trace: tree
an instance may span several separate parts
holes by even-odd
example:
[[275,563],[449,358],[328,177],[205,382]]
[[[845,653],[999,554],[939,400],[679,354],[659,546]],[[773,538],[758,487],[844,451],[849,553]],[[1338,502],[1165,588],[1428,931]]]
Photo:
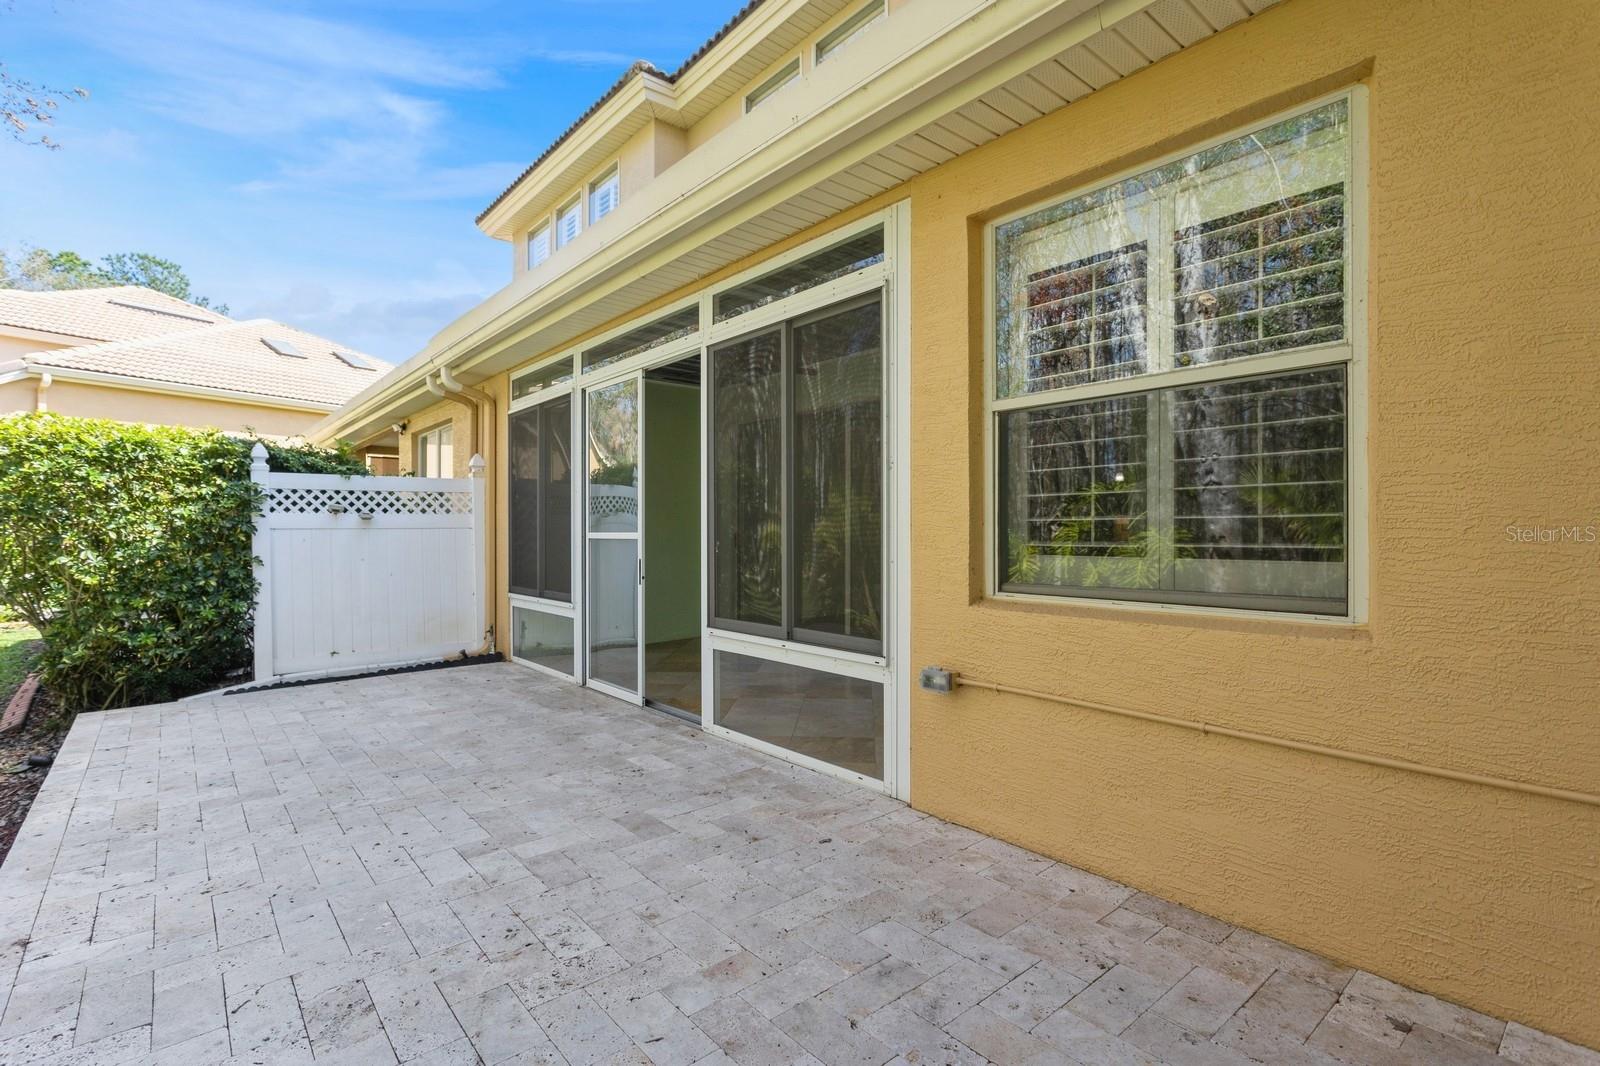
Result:
[[194,294],[185,271],[177,263],[143,252],[109,254],[96,265],[72,250],[53,252],[33,247],[14,260],[0,251],[0,287],[38,291],[131,285],[148,288],[226,315],[230,311],[225,304],[213,305],[208,298]]
[[0,62],[0,124],[4,125],[13,139],[26,144],[35,144],[55,150],[61,146],[43,133],[36,134],[36,127],[50,125],[61,102],[89,97],[88,90],[78,87],[68,90],[55,89],[13,76]]

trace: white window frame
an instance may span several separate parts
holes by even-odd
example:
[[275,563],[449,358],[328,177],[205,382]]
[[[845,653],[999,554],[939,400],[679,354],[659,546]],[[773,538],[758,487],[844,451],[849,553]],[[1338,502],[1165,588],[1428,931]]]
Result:
[[788,86],[799,80],[801,73],[801,56],[797,54],[791,58],[776,72],[746,94],[744,98],[744,113],[749,114]]
[[[985,592],[989,599],[1051,605],[1061,609],[1104,608],[1116,611],[1279,620],[1317,625],[1357,626],[1367,622],[1369,603],[1369,494],[1367,460],[1368,403],[1367,364],[1368,174],[1367,101],[1365,87],[1359,85],[1308,101],[1058,195],[1050,196],[985,224],[982,261],[984,302],[984,544]],[[1004,412],[1206,383],[1342,365],[1346,374],[1346,614],[1326,614],[1075,595],[1068,589],[1058,594],[1004,591],[1000,588],[999,553],[998,418]],[[995,308],[996,232],[1004,224],[1247,135],[1277,122],[1341,100],[1347,101],[1349,130],[1345,287],[1347,330],[1343,341],[1183,368],[1157,368],[1142,375],[999,398]],[[1171,314],[1153,277],[1148,310],[1150,335],[1171,327]]]
[[[597,177],[587,183],[588,213],[588,224],[592,227],[605,217],[614,212],[620,207],[620,168],[618,162],[614,162]],[[611,206],[599,214],[595,213],[598,206],[602,202],[597,196],[597,191],[609,183],[615,183],[615,191],[611,201]]]
[[[902,201],[883,210],[845,224],[678,301],[632,317],[628,322],[511,371],[511,379],[566,359],[576,376],[508,403],[512,413],[563,395],[574,394],[572,440],[582,440],[582,392],[604,387],[644,370],[697,354],[704,360],[712,344],[875,290],[884,292],[884,433],[889,459],[885,473],[885,599],[889,606],[881,654],[869,654],[710,628],[706,614],[710,591],[709,567],[701,568],[702,729],[792,763],[902,799],[910,797],[910,475],[910,203]],[[877,682],[885,686],[884,780],[880,780],[734,732],[714,722],[715,676],[713,655],[719,650]],[[884,232],[884,261],[713,324],[714,296],[880,226]],[[587,496],[586,471],[579,467],[573,480],[573,601],[571,605],[510,594],[508,604],[573,618],[577,680],[587,676],[584,604],[587,598],[582,500]],[[586,373],[580,370],[582,352],[686,307],[699,307],[699,331]],[[710,527],[709,389],[701,388],[701,456],[702,548]],[[543,672],[568,677],[517,658],[513,660]]]
[[[527,238],[526,268],[531,270],[546,262],[554,252],[554,219],[546,218],[541,224],[530,231]],[[543,255],[536,255],[535,250],[542,241]]]
[[847,46],[860,35],[887,15],[887,0],[870,0],[819,39],[814,48],[813,66],[821,64]]
[[454,464],[454,421],[443,421],[419,432],[416,436],[414,448],[415,452],[415,474],[420,477],[439,478],[449,478],[454,476],[453,471],[431,470],[428,457],[431,448],[433,454],[433,458],[442,468],[442,436],[447,430],[451,437],[450,445],[452,450],[452,468]]
[[[584,191],[582,188],[555,210],[553,217],[553,233],[556,251],[569,245],[581,235],[585,228],[585,217],[586,209]],[[571,212],[576,212],[576,227],[570,237],[562,238],[562,220]]]

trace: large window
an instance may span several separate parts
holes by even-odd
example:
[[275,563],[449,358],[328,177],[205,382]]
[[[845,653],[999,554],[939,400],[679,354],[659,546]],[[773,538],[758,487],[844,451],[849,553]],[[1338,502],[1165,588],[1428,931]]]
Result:
[[565,602],[571,602],[571,502],[572,480],[570,396],[563,396],[509,415],[509,487],[510,499],[509,588],[515,594]]
[[1046,593],[1338,615],[1347,613],[1349,408],[1354,354],[1349,301],[1351,255],[1349,102],[1343,99],[995,227],[993,411],[997,486],[997,587],[1004,592]]
[[711,612],[713,626],[875,654],[883,649],[883,331],[881,297],[875,294],[794,319],[711,350],[712,513]]
[[419,433],[416,439],[416,475],[422,477],[453,477],[453,425],[447,423]]

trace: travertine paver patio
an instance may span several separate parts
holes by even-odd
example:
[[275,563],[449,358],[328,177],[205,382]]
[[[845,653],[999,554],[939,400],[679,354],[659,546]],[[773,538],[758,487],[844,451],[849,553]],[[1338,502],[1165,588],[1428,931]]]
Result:
[[1597,1063],[1600,1056],[1385,982],[636,709],[511,666],[484,666],[210,699],[79,718],[0,878],[0,1062],[132,1062],[537,1063],[1246,1063]]

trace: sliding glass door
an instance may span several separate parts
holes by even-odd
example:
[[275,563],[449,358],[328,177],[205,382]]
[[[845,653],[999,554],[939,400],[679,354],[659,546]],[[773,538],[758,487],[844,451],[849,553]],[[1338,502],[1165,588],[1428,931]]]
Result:
[[884,779],[885,705],[881,677],[884,647],[885,509],[884,371],[882,297],[877,292],[795,317],[715,347],[710,353],[711,625],[714,631],[765,639],[745,652],[715,651],[712,723],[749,738],[880,781]]

